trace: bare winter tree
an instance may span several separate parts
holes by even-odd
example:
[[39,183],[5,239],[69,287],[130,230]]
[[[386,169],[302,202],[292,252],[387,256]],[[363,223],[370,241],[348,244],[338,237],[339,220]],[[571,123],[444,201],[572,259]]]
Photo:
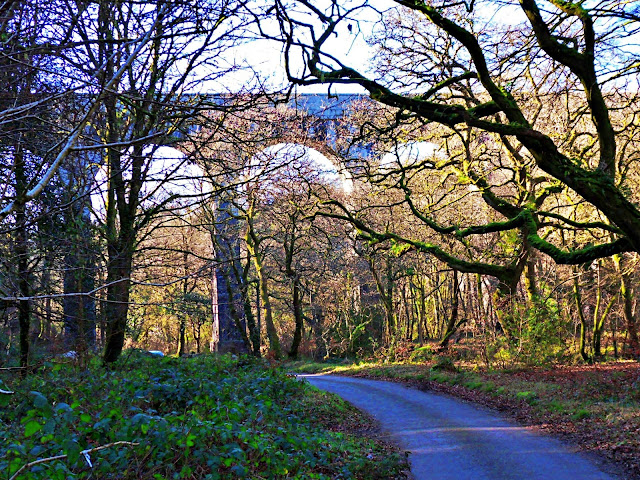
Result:
[[[640,214],[633,182],[638,125],[636,112],[638,67],[629,39],[639,32],[638,14],[630,3],[608,2],[573,3],[551,1],[544,6],[533,0],[498,6],[493,2],[390,2],[386,5],[370,2],[330,2],[324,7],[304,1],[276,2],[289,79],[296,85],[359,85],[376,101],[389,107],[382,122],[367,119],[359,133],[388,138],[388,144],[429,139],[441,148],[438,156],[407,165],[400,162],[377,177],[399,192],[398,205],[410,212],[426,231],[380,230],[344,205],[335,204],[339,217],[350,220],[370,242],[396,242],[399,250],[414,249],[433,255],[458,271],[498,277],[503,296],[512,294],[524,271],[528,280],[535,279],[533,255],[539,251],[561,264],[579,264],[640,249]],[[331,47],[334,37],[360,31],[373,18],[377,22],[370,40],[378,54],[368,70],[345,64]],[[567,246],[562,233],[578,231],[577,243]],[[450,209],[467,212],[463,217],[445,213]],[[535,295],[535,283],[529,282],[529,292]],[[433,190],[434,180],[442,186],[440,191]],[[497,245],[503,252],[483,247]]]

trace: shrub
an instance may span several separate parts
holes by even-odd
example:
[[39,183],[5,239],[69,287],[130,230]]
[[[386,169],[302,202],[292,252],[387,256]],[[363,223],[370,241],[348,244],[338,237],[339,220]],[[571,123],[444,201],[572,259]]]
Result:
[[457,372],[458,370],[453,361],[450,357],[446,356],[437,356],[434,365],[430,368],[435,371],[444,371]]
[[433,358],[434,354],[433,349],[431,345],[427,345],[416,348],[412,351],[409,358],[411,362],[425,362],[429,361]]
[[535,404],[538,400],[538,397],[536,393],[532,391],[522,391],[516,393],[516,398],[517,398],[526,402],[531,405]]

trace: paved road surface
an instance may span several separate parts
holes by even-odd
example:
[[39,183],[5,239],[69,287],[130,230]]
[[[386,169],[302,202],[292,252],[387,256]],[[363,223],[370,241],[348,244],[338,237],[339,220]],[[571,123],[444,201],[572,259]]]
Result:
[[337,394],[357,407],[369,413],[379,421],[385,431],[390,433],[402,448],[410,452],[409,458],[412,472],[416,479],[445,480],[611,480],[618,478],[604,473],[586,457],[570,451],[567,446],[556,440],[530,431],[483,409],[456,400],[446,396],[411,389],[395,383],[329,375],[299,375],[315,386]]

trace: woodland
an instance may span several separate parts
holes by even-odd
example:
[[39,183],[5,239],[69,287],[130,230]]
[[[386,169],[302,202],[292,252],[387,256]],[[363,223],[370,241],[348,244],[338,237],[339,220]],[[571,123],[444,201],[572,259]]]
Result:
[[[305,0],[101,1],[5,1],[0,3],[0,302],[0,403],[15,406],[15,417],[4,417],[0,431],[17,423],[25,442],[0,451],[12,480],[20,473],[29,441],[63,438],[71,431],[85,440],[61,449],[79,465],[86,450],[148,433],[148,420],[161,429],[179,428],[157,411],[188,408],[188,374],[203,369],[260,384],[252,369],[290,359],[342,359],[419,360],[436,355],[440,363],[466,362],[492,369],[639,360],[640,354],[638,307],[640,235],[640,61],[640,5],[630,0],[309,1]],[[156,381],[154,388],[129,387],[136,410],[126,410],[114,396],[111,416],[80,411],[71,401],[61,410],[39,391],[52,381],[61,396],[76,388],[56,375],[88,369],[114,385],[125,371],[155,371],[145,351],[162,351],[181,382]],[[252,457],[229,448],[216,464],[174,472],[156,470],[141,447],[135,453],[140,469],[121,478],[199,478],[240,474],[278,462],[262,458],[263,447],[255,443]],[[345,92],[359,94],[331,124],[294,104],[308,91],[337,103]],[[243,54],[266,43],[278,54],[263,67]],[[217,318],[223,306],[229,313],[235,344],[225,343]],[[126,420],[120,436],[107,433],[106,418]],[[371,58],[344,53],[357,42],[366,42]],[[174,431],[188,449],[193,424]],[[265,479],[288,472],[260,470]],[[240,354],[209,360],[211,352]],[[18,399],[20,381],[31,394]],[[135,396],[150,398],[151,412]],[[158,398],[175,397],[176,409]],[[96,394],[88,382],[83,398]]]

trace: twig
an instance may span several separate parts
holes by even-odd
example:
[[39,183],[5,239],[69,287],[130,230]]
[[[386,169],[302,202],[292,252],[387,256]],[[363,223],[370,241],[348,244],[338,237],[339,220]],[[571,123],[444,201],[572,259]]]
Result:
[[15,393],[16,392],[5,390],[0,389],[0,394],[11,395]]
[[[65,455],[61,455],[39,459],[24,465],[11,476],[9,480],[15,480],[21,472],[36,465],[51,461],[60,460],[65,458],[69,455],[63,454]],[[79,453],[88,460],[88,455],[93,452],[120,445],[136,446],[140,444],[135,442],[122,441],[118,441],[109,444],[84,450]],[[92,465],[88,462],[90,466]]]
[[86,292],[80,292],[55,294],[28,296],[0,297],[0,301],[10,302],[30,300],[49,299],[75,297],[91,296],[94,294],[115,284],[129,280],[129,278],[122,278],[100,286],[90,291]]

